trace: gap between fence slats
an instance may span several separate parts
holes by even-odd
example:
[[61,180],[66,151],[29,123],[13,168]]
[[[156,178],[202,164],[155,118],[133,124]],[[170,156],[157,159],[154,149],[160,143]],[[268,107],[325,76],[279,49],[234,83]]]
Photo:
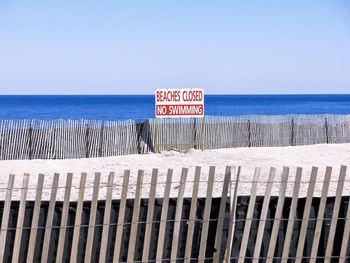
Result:
[[139,214],[140,210],[141,195],[144,172],[143,170],[139,170],[138,173],[137,183],[133,209],[133,213],[132,218],[130,235],[129,240],[128,249],[127,262],[133,262],[134,260],[135,254],[136,238],[138,227]]
[[106,261],[106,257],[108,238],[110,224],[111,208],[112,200],[113,186],[114,176],[114,172],[109,173],[107,189],[106,198],[106,202],[104,211],[103,226],[101,244],[99,260],[99,262],[104,262]]
[[153,223],[153,217],[155,201],[156,190],[158,173],[158,169],[152,169],[151,187],[149,195],[149,200],[147,213],[146,226],[145,235],[143,243],[144,244],[142,256],[142,262],[148,262],[149,254],[149,250],[150,246],[152,229]]
[[330,263],[333,250],[334,240],[335,233],[338,219],[337,220],[339,213],[340,205],[343,189],[346,172],[346,166],[341,166],[339,177],[339,180],[336,192],[336,198],[334,204],[331,223],[329,231],[329,235],[328,237],[326,250],[325,257],[325,261],[326,263]]
[[80,238],[80,227],[82,218],[83,206],[84,197],[86,180],[87,174],[85,173],[81,173],[78,198],[76,211],[75,216],[74,229],[72,242],[71,251],[70,263],[75,263],[77,262],[78,250],[78,246]]
[[348,204],[347,212],[345,221],[346,220],[344,228],[342,243],[341,248],[340,254],[339,263],[345,263],[347,250],[348,248],[349,243],[350,225],[350,199],[349,197]]
[[300,234],[298,239],[298,243],[295,263],[301,263],[303,254],[306,235],[309,219],[312,202],[317,176],[318,168],[316,167],[312,167],[312,169],[308,188],[307,197],[305,204],[302,220],[302,224],[300,230]]
[[42,192],[44,180],[44,174],[39,174],[38,179],[36,191],[35,203],[34,206],[33,215],[32,219],[30,236],[28,249],[27,258],[27,262],[30,263],[34,261],[35,246],[36,244],[37,230],[39,219],[41,202]]
[[163,200],[162,205],[161,215],[160,222],[158,238],[157,244],[156,261],[158,263],[162,261],[164,243],[166,224],[167,216],[168,212],[169,198],[171,186],[172,177],[173,171],[172,169],[168,169],[165,187]]
[[205,259],[207,243],[207,239],[209,226],[209,222],[211,209],[212,196],[214,180],[215,176],[215,168],[214,166],[210,166],[209,173],[208,184],[206,197],[205,204],[203,219],[202,224],[201,238],[200,241],[200,248],[198,257],[198,261],[199,263],[203,263]]
[[62,215],[60,225],[59,237],[58,242],[56,258],[56,263],[58,263],[62,262],[66,235],[66,231],[68,216],[69,205],[70,197],[72,182],[72,178],[73,174],[71,173],[67,173],[66,183],[63,206],[62,211]]
[[[224,259],[224,263],[232,262],[231,261],[231,256],[232,246],[234,235],[236,216],[237,197],[238,191],[238,185],[240,176],[241,168],[242,167],[238,167],[238,171],[234,173],[235,177],[235,181],[234,188],[234,192],[231,201],[230,214],[230,218],[228,236],[226,244]],[[232,184],[231,187],[232,189]]]
[[42,262],[47,262],[48,260],[48,256],[51,237],[52,226],[53,222],[54,212],[56,200],[59,177],[59,173],[55,173],[54,176],[51,190],[51,194],[49,204],[45,228],[44,240],[42,250]]
[[263,204],[262,206],[260,218],[255,245],[253,259],[253,263],[258,263],[260,255],[261,247],[262,244],[264,231],[266,223],[267,216],[270,200],[271,195],[271,191],[273,186],[276,169],[276,168],[272,167],[270,170],[268,180],[266,184],[266,186]]
[[120,200],[118,217],[116,234],[115,241],[113,258],[113,262],[119,262],[120,254],[120,248],[122,239],[123,231],[125,212],[127,197],[129,181],[130,174],[130,170],[125,170],[124,173],[122,188],[121,198]]
[[201,171],[201,167],[197,166],[195,170],[195,174],[193,188],[192,196],[191,200],[190,213],[188,221],[187,235],[186,239],[185,256],[184,263],[189,263],[190,261],[192,249],[193,233],[194,233],[195,221],[197,205],[199,183],[200,179]]
[[170,260],[172,261],[176,261],[178,249],[178,244],[180,227],[181,221],[183,202],[184,193],[186,184],[186,180],[188,171],[188,169],[183,167],[181,175],[180,184],[178,188],[178,194],[176,208],[174,222],[173,234],[172,241],[171,255]]
[[251,224],[252,222],[254,209],[255,205],[257,188],[257,183],[259,179],[261,169],[256,167],[250,195],[249,199],[249,203],[245,221],[243,234],[239,255],[238,263],[242,263],[245,261],[245,257],[249,238],[250,234]]
[[324,214],[327,200],[327,196],[332,172],[332,167],[327,167],[326,170],[323,182],[321,197],[321,198],[318,211],[316,227],[315,228],[313,241],[312,245],[310,263],[315,263],[317,255],[319,243],[320,238],[322,229],[323,221]]
[[94,238],[94,234],[96,218],[97,206],[99,190],[100,183],[101,173],[97,172],[96,174],[95,172],[95,178],[93,187],[93,191],[91,203],[90,214],[88,229],[88,233],[86,246],[85,251],[85,258],[84,262],[88,262],[87,263],[91,262],[92,258],[92,251]]
[[226,206],[228,193],[228,189],[231,178],[231,169],[233,169],[229,166],[227,166],[225,170],[224,184],[223,185],[219,211],[217,228],[216,231],[215,245],[214,246],[216,250],[215,254],[214,255],[214,263],[218,263],[221,259],[221,245],[223,226],[224,222],[224,218],[226,210]]
[[268,250],[267,258],[266,263],[272,263],[276,246],[278,232],[280,224],[280,221],[282,214],[286,191],[287,183],[289,172],[289,168],[287,167],[283,167],[282,178],[280,187],[279,198],[278,198],[276,210],[275,217],[273,221],[273,227],[271,232]]
[[290,245],[293,232],[294,225],[296,214],[296,212],[298,201],[300,186],[301,179],[302,173],[302,168],[298,167],[297,168],[296,175],[294,183],[292,200],[289,212],[289,216],[288,221],[286,232],[284,240],[284,244],[283,249],[281,263],[287,263],[289,255],[290,249]]
[[24,174],[23,179],[21,194],[20,205],[19,205],[17,221],[16,227],[15,242],[14,240],[12,261],[13,263],[17,263],[19,261],[19,257],[21,245],[21,243],[23,228],[26,201],[28,188],[29,178],[29,174]]

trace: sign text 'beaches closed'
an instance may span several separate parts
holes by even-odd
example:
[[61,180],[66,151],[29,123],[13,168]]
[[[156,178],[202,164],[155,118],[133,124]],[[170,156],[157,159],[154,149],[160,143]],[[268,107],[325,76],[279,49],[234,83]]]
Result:
[[204,117],[204,93],[203,89],[198,89],[157,89],[155,92],[155,99],[156,103],[155,112],[157,118],[163,118],[186,117]]

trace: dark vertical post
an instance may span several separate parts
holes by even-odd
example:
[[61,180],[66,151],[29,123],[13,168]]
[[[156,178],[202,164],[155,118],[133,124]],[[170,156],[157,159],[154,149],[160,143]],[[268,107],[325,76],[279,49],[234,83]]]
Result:
[[86,135],[86,139],[85,137],[86,141],[86,158],[89,158],[89,125],[87,124]]
[[329,142],[328,126],[327,118],[325,116],[325,126],[326,140],[327,145]]
[[251,147],[251,124],[249,119],[248,122],[248,147]]
[[291,140],[290,145],[293,146],[294,146],[294,118],[292,118],[291,123]]
[[100,135],[99,150],[99,157],[102,157],[102,153],[103,141],[103,133],[104,127],[104,123],[102,120],[100,131]]
[[138,154],[142,154],[141,143],[142,139],[142,135],[144,123],[140,121],[138,121],[136,125],[137,129],[137,148]]
[[30,123],[29,132],[29,158],[31,161],[32,157],[32,126]]

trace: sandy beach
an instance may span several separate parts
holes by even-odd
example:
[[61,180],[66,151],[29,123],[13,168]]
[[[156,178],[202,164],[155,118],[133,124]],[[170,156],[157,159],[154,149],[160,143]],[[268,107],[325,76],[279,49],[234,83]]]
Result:
[[[55,160],[24,160],[0,161],[0,198],[4,200],[9,174],[15,174],[15,188],[21,188],[22,182],[22,176],[25,172],[30,174],[28,195],[28,200],[33,200],[35,196],[35,189],[39,172],[45,174],[43,200],[48,200],[50,196],[50,189],[54,172],[60,173],[58,196],[58,201],[63,199],[66,174],[69,172],[73,173],[73,186],[70,200],[77,200],[81,172],[88,173],[85,196],[86,201],[91,199],[92,189],[95,172],[101,172],[101,188],[99,194],[99,199],[105,198],[108,175],[111,171],[115,173],[113,198],[119,198],[124,170],[129,169],[131,172],[128,198],[133,198],[135,191],[135,186],[137,178],[137,169],[145,170],[142,192],[142,197],[147,198],[149,193],[152,168],[158,168],[159,172],[156,196],[163,197],[167,168],[174,169],[171,196],[177,196],[182,167],[188,167],[188,172],[185,196],[190,197],[192,193],[195,166],[201,166],[202,168],[199,196],[203,197],[206,195],[208,171],[210,166],[216,166],[216,170],[214,190],[213,196],[220,196],[225,166],[241,166],[241,174],[238,189],[238,195],[249,195],[255,168],[260,167],[261,171],[258,188],[258,194],[263,196],[270,167],[276,167],[276,175],[272,193],[277,196],[279,192],[279,183],[283,166],[290,167],[287,191],[288,196],[292,195],[296,167],[303,167],[302,183],[299,196],[306,196],[308,182],[313,165],[319,168],[315,192],[315,196],[320,196],[324,174],[327,165],[333,167],[332,180],[329,191],[329,195],[335,195],[340,166],[350,164],[350,144],[321,144],[317,145],[284,147],[248,148],[237,148],[210,150],[203,151],[191,149],[186,152],[170,151],[165,151],[158,154],[153,153],[141,155],[134,155],[98,158]],[[350,182],[346,182],[344,188],[343,195],[350,195]],[[13,200],[20,199],[20,189],[14,189]],[[346,180],[350,179],[347,174]]]
[[[101,172],[101,187],[99,195],[100,200],[105,198],[108,175],[111,171],[115,173],[113,198],[120,198],[123,173],[127,169],[131,171],[128,198],[134,197],[138,169],[143,169],[145,173],[143,181],[142,197],[147,198],[149,193],[152,169],[157,167],[159,171],[157,189],[157,196],[162,198],[167,169],[174,169],[171,196],[177,196],[182,167],[189,168],[188,172],[185,196],[191,197],[194,175],[194,170],[197,165],[202,167],[199,196],[206,196],[207,179],[210,166],[216,166],[215,182],[213,196],[220,196],[224,172],[227,165],[236,167],[241,166],[241,172],[238,195],[249,195],[255,168],[260,166],[261,170],[258,189],[258,194],[263,196],[270,167],[276,167],[276,174],[272,194],[278,195],[281,176],[283,166],[290,167],[287,191],[288,196],[292,195],[296,167],[303,167],[303,172],[300,196],[306,196],[308,182],[313,165],[319,168],[315,192],[315,196],[320,196],[324,174],[327,165],[333,167],[332,182],[329,191],[329,195],[335,195],[340,166],[350,164],[350,144],[322,144],[317,145],[285,147],[251,148],[244,148],[209,150],[203,151],[191,149],[186,152],[170,151],[165,151],[158,154],[153,153],[141,155],[134,155],[98,158],[57,160],[28,160],[0,161],[0,184],[0,198],[4,200],[9,174],[15,174],[15,188],[21,188],[22,182],[22,176],[25,172],[30,174],[28,196],[28,200],[33,200],[35,196],[35,189],[39,172],[45,174],[43,200],[48,200],[50,196],[50,189],[54,173],[60,173],[58,196],[58,201],[63,199],[66,174],[69,172],[73,173],[73,187],[70,200],[76,200],[79,190],[80,174],[84,172],[88,173],[85,196],[88,201],[91,197],[95,172]],[[343,193],[345,195],[350,194],[350,183],[346,181]],[[20,189],[14,189],[13,200],[20,199]],[[347,175],[346,180],[350,179]]]

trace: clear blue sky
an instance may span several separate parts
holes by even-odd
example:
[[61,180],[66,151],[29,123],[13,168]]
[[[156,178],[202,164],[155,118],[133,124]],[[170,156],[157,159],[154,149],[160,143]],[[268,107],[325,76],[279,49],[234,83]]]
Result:
[[291,1],[287,0],[273,1],[163,1],[30,1],[0,0],[0,94],[153,94],[155,88],[203,88],[208,93],[214,94],[335,93],[350,93],[350,1]]

